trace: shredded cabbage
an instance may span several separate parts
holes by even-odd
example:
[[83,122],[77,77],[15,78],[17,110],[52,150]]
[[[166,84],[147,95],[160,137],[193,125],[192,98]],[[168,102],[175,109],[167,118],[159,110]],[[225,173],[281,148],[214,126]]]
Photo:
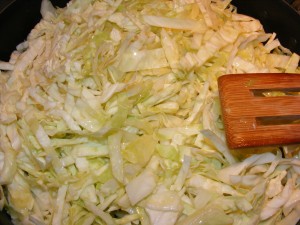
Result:
[[8,210],[14,224],[86,224],[140,224],[144,225],[241,224],[295,224],[300,218],[300,153],[295,153],[293,158],[285,158],[275,146],[270,153],[250,152],[246,159],[240,157],[227,147],[223,127],[218,96],[217,78],[227,73],[264,72],[287,72],[300,73],[299,56],[282,47],[275,34],[266,34],[260,22],[253,18],[237,13],[237,9],[226,0],[71,0],[65,8],[54,8],[48,0],[43,0],[41,11],[43,18],[12,54],[9,62],[0,62],[0,209]]

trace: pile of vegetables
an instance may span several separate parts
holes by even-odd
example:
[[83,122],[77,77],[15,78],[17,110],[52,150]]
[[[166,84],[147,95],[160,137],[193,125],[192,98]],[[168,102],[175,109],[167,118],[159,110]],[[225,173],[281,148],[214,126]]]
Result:
[[8,211],[14,224],[42,225],[49,224],[87,225],[91,224],[192,225],[196,224],[207,225],[294,224],[300,219],[300,162],[298,153],[286,159],[278,147],[271,152],[251,154],[244,158],[237,157],[226,145],[218,95],[217,78],[228,73],[274,72],[300,73],[299,56],[284,48],[273,33],[265,33],[259,21],[237,13],[237,9],[226,0],[73,0],[64,8],[54,8],[48,0],[43,0],[41,9],[42,19],[12,54],[9,62],[0,62],[0,209]]

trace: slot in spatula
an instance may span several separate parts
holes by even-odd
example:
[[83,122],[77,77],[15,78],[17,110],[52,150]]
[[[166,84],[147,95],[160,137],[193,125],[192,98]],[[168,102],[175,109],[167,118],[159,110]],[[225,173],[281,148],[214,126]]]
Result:
[[284,145],[300,143],[300,74],[274,73],[254,73],[252,74],[234,74],[221,76],[218,80],[219,92],[223,118],[228,146],[233,149],[247,147],[267,146],[276,145]]

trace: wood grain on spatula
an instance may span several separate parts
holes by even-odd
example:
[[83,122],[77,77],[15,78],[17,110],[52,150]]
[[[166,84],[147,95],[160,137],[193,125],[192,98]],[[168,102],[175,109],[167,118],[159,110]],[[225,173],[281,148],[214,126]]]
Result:
[[[220,98],[223,118],[228,146],[233,149],[237,148],[250,147],[293,144],[300,143],[300,74],[272,73],[258,73],[254,74],[234,74],[221,76],[218,80]],[[266,97],[263,93],[270,93],[270,97]]]

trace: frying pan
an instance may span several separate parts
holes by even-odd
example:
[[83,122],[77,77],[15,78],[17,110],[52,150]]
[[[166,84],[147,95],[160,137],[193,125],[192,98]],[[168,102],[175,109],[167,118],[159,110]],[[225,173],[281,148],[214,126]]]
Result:
[[[232,0],[232,3],[238,8],[238,12],[244,14],[251,16],[260,20],[264,27],[266,32],[275,32],[283,46],[299,54],[300,54],[300,14],[289,5],[294,0]],[[30,31],[41,18],[40,9],[41,0],[0,0],[0,60],[6,61],[9,60],[10,55],[17,45],[25,40]],[[0,225],[12,225],[9,216],[4,212],[0,212]],[[69,0],[51,0],[52,4],[58,7],[64,7]]]

